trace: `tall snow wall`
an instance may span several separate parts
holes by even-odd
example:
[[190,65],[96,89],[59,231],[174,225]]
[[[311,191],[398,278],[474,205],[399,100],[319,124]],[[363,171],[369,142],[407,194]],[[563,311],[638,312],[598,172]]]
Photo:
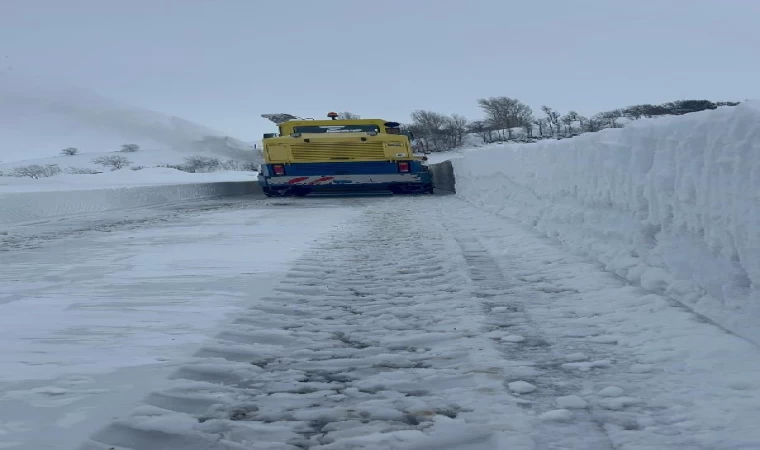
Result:
[[453,160],[458,196],[487,210],[519,221],[602,263],[607,269],[647,289],[672,296],[703,315],[760,343],[760,172],[760,102],[754,102],[681,116],[636,121],[622,129],[611,129],[566,140],[492,147]]

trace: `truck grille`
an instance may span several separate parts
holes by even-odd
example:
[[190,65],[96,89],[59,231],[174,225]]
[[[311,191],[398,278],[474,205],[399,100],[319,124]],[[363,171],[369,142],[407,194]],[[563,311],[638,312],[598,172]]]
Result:
[[335,161],[358,160],[387,160],[382,142],[364,142],[324,143],[314,142],[306,144],[292,144],[291,149],[294,162],[305,161]]

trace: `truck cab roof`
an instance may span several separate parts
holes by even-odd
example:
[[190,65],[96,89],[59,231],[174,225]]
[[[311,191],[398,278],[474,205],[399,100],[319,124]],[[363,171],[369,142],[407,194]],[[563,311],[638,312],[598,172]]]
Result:
[[357,132],[362,132],[368,130],[373,130],[384,134],[387,127],[398,126],[396,122],[391,122],[381,119],[353,119],[349,120],[291,120],[280,124],[281,135],[288,135],[294,132],[309,133],[348,132],[353,129]]

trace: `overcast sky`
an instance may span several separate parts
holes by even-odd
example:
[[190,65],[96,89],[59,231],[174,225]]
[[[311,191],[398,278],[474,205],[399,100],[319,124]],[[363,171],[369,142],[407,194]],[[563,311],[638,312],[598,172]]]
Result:
[[378,0],[0,0],[0,59],[16,73],[52,75],[119,100],[191,120],[243,139],[256,139],[272,125],[259,115],[270,112],[285,112],[306,117],[322,117],[330,110],[349,110],[368,117],[405,121],[413,109],[426,109],[478,118],[477,97],[514,96],[536,109],[545,103],[563,112],[573,109],[584,115],[637,103],[653,103],[685,98],[736,100],[759,97],[760,80],[760,0]]

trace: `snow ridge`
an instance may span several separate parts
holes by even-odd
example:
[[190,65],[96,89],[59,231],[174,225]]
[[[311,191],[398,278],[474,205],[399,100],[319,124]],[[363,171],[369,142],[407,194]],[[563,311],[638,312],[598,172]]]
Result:
[[[161,185],[157,182],[152,186],[134,186],[93,189],[58,191],[23,192],[0,194],[0,226],[17,225],[30,222],[70,216],[161,205],[187,200],[246,194],[261,191],[256,181],[223,181],[202,183],[185,181],[182,183]],[[247,174],[240,174],[239,178],[243,178]]]
[[469,152],[454,160],[458,195],[475,205],[503,216],[516,219],[603,263],[607,269],[650,290],[683,299],[691,308],[760,344],[760,333],[756,325],[760,317],[760,160],[760,103],[748,102],[735,107],[727,107],[681,116],[638,121],[621,129],[612,129],[567,140],[492,147],[484,150]]

